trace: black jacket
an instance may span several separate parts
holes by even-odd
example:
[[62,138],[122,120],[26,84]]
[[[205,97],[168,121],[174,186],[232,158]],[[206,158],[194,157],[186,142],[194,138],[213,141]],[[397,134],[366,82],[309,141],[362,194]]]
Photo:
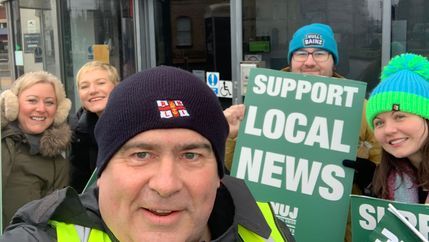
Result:
[[98,148],[94,134],[95,125],[98,120],[98,116],[94,113],[85,110],[80,108],[74,116],[70,120],[70,124],[73,132],[70,157],[71,166],[70,173],[70,186],[80,193],[87,183],[96,166]]
[[[48,225],[48,220],[54,220],[98,229],[107,233],[112,241],[118,241],[108,229],[102,220],[98,206],[98,188],[92,187],[83,194],[79,196],[73,189],[69,188],[59,190],[44,198],[30,203],[21,208],[14,217],[11,225],[8,226],[0,242],[8,242],[15,241],[26,242],[43,241],[45,242],[56,241],[56,230]],[[270,235],[271,231],[249,190],[243,181],[234,177],[225,176],[219,189],[217,195],[214,208],[208,222],[213,241],[222,242],[240,241],[238,233],[238,224],[266,238]],[[288,242],[293,242],[295,241],[284,223],[277,220],[281,232],[286,237]]]

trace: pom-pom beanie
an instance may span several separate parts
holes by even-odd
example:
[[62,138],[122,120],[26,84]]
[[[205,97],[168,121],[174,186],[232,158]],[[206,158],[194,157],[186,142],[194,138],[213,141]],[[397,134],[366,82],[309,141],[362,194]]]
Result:
[[429,119],[429,62],[425,57],[418,55],[409,53],[405,53],[395,57],[385,66],[381,76],[381,81],[372,92],[368,100],[366,108],[366,116],[369,127],[374,128],[373,124],[373,120],[379,113],[393,111],[399,111],[414,114],[426,119]]

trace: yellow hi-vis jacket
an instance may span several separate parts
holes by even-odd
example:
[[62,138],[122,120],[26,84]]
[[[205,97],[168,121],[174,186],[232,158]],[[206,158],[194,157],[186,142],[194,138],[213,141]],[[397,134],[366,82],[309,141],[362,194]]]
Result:
[[[108,236],[105,232],[95,229],[67,223],[50,220],[50,224],[56,229],[57,237],[57,242],[112,242]],[[238,231],[239,235],[244,242],[262,242],[266,241],[279,242],[287,242],[286,238],[285,238],[277,227],[274,215],[269,204],[267,203],[257,202],[258,205],[271,230],[270,238],[266,239],[251,231],[240,225],[238,225]]]

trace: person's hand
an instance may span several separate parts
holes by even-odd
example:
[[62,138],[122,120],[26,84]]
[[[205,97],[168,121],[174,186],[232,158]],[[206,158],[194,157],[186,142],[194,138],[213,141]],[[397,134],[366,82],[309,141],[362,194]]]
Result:
[[233,105],[228,108],[224,110],[224,114],[227,121],[229,125],[229,133],[228,138],[229,138],[233,139],[237,137],[240,124],[241,121],[244,117],[245,108],[244,104],[236,104],[238,105]]

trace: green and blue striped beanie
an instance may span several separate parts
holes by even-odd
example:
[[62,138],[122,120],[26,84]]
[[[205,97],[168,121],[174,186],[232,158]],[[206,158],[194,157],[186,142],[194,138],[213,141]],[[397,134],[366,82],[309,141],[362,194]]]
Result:
[[380,113],[394,111],[399,111],[414,114],[429,120],[429,62],[425,57],[418,55],[409,53],[405,53],[392,58],[390,62],[385,66],[381,76],[381,81],[372,92],[368,100],[366,110],[366,118],[369,125],[373,130],[373,119]]

